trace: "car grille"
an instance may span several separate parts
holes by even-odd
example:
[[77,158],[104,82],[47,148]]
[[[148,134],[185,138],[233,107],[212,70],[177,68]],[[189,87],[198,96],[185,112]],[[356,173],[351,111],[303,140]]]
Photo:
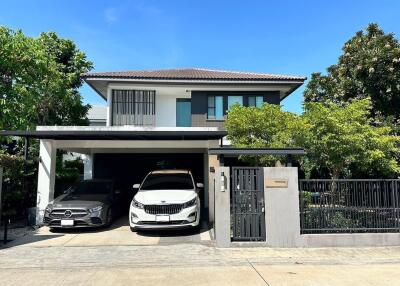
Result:
[[[73,226],[76,227],[85,227],[90,226],[85,221],[81,221],[77,220],[79,221],[75,221]],[[50,228],[51,227],[61,227],[61,221],[59,220],[56,220],[52,221],[48,224]]]
[[189,222],[185,220],[178,220],[174,221],[165,222],[147,221],[142,221],[137,224],[141,225],[173,225],[188,224]]
[[[50,213],[50,217],[55,219],[60,218],[58,219],[65,218],[80,218],[85,216],[89,213],[84,209],[55,209]],[[72,215],[68,215],[69,211],[71,214]],[[67,215],[66,214],[67,211]]]
[[169,214],[167,215],[175,214],[179,213],[183,208],[183,204],[169,204],[167,205],[144,205],[144,209],[146,213],[150,214],[154,214],[156,215],[161,214],[159,215]]

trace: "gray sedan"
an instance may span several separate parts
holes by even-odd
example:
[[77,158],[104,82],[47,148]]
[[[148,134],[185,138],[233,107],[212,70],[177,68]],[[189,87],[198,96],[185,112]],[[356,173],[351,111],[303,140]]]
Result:
[[119,204],[121,200],[120,195],[120,191],[114,189],[114,183],[110,180],[103,180],[97,179],[82,181],[72,187],[64,194],[58,197],[48,204],[45,210],[44,217],[44,223],[51,228],[64,228],[87,227],[109,226],[119,210]]

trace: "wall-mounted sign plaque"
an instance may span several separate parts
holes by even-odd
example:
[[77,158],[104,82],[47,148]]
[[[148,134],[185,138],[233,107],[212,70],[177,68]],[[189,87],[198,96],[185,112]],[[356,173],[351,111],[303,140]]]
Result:
[[264,184],[265,188],[287,188],[288,186],[288,179],[265,179]]

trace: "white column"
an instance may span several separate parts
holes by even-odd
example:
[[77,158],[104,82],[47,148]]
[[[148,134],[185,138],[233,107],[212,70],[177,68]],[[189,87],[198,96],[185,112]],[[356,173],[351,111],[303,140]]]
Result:
[[107,117],[106,126],[112,126],[112,90],[109,85],[107,88]]
[[216,243],[217,247],[230,247],[231,243],[231,234],[230,211],[230,176],[229,167],[217,167],[215,174],[215,233]]
[[54,199],[54,186],[55,182],[56,160],[56,148],[54,140],[40,140],[40,155],[38,175],[37,200],[36,223],[39,225],[43,223],[43,219],[44,211],[48,203]]
[[89,180],[93,178],[93,155],[91,154],[85,154],[83,155],[84,171],[84,180]]

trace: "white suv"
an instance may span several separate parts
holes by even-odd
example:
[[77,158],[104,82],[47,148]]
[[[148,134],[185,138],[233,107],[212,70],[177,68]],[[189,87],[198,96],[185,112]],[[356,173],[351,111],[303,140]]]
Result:
[[139,189],[131,203],[129,215],[130,226],[132,231],[139,229],[167,229],[174,228],[195,227],[199,225],[200,217],[200,208],[199,189],[204,187],[201,183],[195,184],[190,170],[160,170],[150,172],[145,178],[142,183],[133,185],[133,188]]

